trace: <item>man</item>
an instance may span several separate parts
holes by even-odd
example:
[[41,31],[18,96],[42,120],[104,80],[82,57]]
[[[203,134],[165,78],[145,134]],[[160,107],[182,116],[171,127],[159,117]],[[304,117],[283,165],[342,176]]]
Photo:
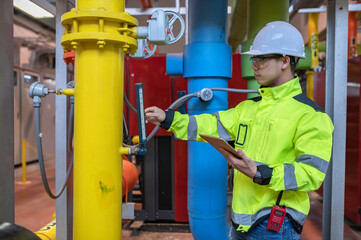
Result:
[[[198,125],[206,124],[197,133],[197,141],[203,141],[198,134],[212,135],[218,137],[217,125],[227,131],[234,142],[239,156],[234,156],[225,150],[223,152],[227,159],[229,164],[234,167],[234,184],[232,205],[233,239],[299,239],[302,228],[310,208],[310,204],[307,192],[317,190],[324,180],[331,154],[333,125],[330,119],[324,111],[302,93],[298,77],[294,78],[294,74],[298,59],[305,57],[303,39],[298,30],[287,22],[270,22],[257,34],[250,51],[243,53],[252,55],[251,59],[255,77],[257,81],[261,86],[259,90],[260,96],[242,102],[233,109],[218,112],[219,120],[215,114],[204,114],[195,116]],[[187,139],[189,116],[169,110],[165,112],[157,107],[146,108],[146,120],[173,132],[180,139]]]

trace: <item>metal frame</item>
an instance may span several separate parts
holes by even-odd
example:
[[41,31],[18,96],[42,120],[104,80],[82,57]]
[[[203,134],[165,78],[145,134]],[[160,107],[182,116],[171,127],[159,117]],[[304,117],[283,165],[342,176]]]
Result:
[[[327,6],[325,5],[323,5],[318,8],[306,8],[300,9],[299,8],[298,13],[310,13],[323,12],[327,12]],[[361,4],[359,3],[355,3],[357,4],[349,4],[348,6],[348,10],[349,12],[356,11],[361,11]]]
[[13,96],[14,92],[13,87],[13,5],[13,1],[0,1],[0,70],[0,132],[0,154],[1,152],[0,164],[0,221],[14,223],[14,141],[14,117]]
[[325,180],[323,198],[324,196],[323,207],[322,234],[323,239],[339,240],[343,239],[344,227],[344,202],[345,180],[345,158],[346,136],[347,84],[347,66],[348,8],[348,0],[329,0],[327,11],[327,27],[326,76],[326,111],[333,121],[335,127],[334,132],[333,153]]
[[[65,95],[56,96],[55,103],[56,108],[55,123],[55,136],[56,174],[55,179],[57,192],[59,190],[66,177],[67,167],[67,151],[66,145],[67,137],[66,133],[67,125],[67,100]],[[57,0],[56,3],[56,78],[56,88],[65,88],[67,83],[67,68],[63,58],[64,51],[61,44],[61,38],[64,32],[64,28],[61,23],[61,16],[68,11],[67,6],[67,0]],[[70,180],[67,189],[56,201],[56,209],[57,217],[56,215],[57,225],[56,238],[64,240],[68,239],[68,240],[72,239],[72,220],[70,210],[72,206],[67,202],[72,200],[68,196],[68,192],[72,190],[72,185]]]

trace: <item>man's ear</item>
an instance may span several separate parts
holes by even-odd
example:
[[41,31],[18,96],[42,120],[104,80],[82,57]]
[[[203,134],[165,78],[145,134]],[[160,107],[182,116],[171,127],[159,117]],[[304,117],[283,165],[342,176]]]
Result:
[[281,69],[284,70],[289,66],[290,66],[290,57],[288,56],[284,56],[286,57],[282,57],[281,62],[282,60]]

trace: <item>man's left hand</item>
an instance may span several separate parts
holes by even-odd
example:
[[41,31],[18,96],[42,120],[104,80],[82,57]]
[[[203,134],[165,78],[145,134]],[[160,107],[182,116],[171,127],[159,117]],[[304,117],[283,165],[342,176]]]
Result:
[[222,149],[218,149],[226,158],[231,166],[244,174],[249,177],[253,179],[253,178],[256,174],[257,171],[257,167],[254,161],[247,156],[246,156],[244,152],[240,149],[237,150],[238,155],[237,157],[232,154],[226,150]]

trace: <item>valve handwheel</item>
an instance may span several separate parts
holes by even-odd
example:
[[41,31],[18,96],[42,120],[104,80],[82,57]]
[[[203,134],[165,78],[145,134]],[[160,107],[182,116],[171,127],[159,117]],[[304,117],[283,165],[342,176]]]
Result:
[[[180,15],[179,13],[172,11],[167,10],[165,13],[169,20],[168,23],[167,30],[167,34],[169,38],[169,43],[167,44],[171,44],[176,42],[183,36],[185,29],[185,24],[183,19]],[[175,37],[173,33],[173,29],[174,23],[178,20],[180,21],[181,27],[180,31],[176,37]]]
[[152,45],[152,49],[151,51],[149,44],[150,44],[145,38],[144,41],[144,59],[147,58],[148,58],[154,55],[154,54],[157,49],[157,45],[153,44]]

